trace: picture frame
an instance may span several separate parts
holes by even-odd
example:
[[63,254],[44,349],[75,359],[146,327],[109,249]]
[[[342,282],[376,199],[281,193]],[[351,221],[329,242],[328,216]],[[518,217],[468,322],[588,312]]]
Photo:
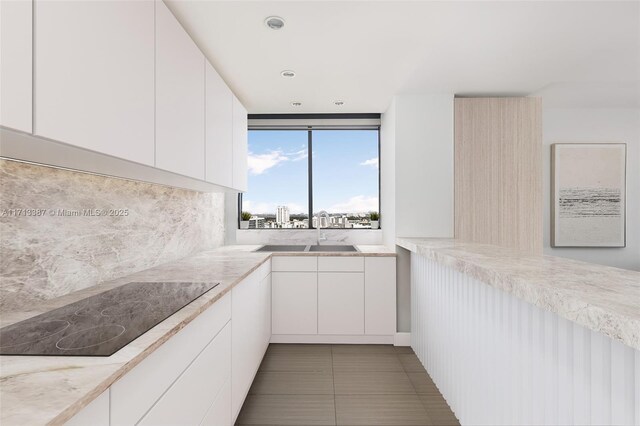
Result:
[[626,247],[626,155],[627,147],[625,143],[556,143],[551,145],[551,247],[582,247],[615,248]]

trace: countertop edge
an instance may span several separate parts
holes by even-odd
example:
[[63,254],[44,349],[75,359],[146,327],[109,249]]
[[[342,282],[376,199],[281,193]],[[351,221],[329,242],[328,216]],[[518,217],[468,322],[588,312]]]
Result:
[[[446,248],[429,247],[423,243],[406,238],[397,238],[395,243],[399,246],[443,265],[450,267],[459,272],[464,273],[542,309],[552,312],[563,318],[593,331],[599,332],[614,340],[624,344],[636,350],[640,350],[640,320],[628,317],[624,314],[591,304],[560,288],[539,286],[513,274],[492,270],[471,260],[459,257],[454,254],[446,252]],[[565,302],[559,302],[559,295],[564,296]],[[533,292],[538,297],[533,297]]]

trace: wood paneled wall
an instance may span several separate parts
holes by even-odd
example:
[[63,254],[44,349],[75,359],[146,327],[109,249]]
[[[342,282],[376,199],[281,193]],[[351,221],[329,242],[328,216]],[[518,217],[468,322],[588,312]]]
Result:
[[542,208],[542,115],[540,98],[456,98],[454,102],[455,116],[455,237],[462,240],[492,244],[519,249],[534,253],[542,253]]

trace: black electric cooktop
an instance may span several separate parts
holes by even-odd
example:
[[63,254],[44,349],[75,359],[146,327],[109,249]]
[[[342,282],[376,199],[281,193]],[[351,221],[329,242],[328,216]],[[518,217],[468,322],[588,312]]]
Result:
[[219,284],[216,283],[167,282],[132,282],[0,329],[0,355],[96,356],[109,356],[188,304]]

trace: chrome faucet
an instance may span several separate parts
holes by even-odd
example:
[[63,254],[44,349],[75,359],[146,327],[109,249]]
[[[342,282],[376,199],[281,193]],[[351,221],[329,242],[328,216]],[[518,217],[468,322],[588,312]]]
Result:
[[327,239],[326,234],[322,234],[322,237],[320,232],[321,228],[321,217],[324,216],[327,218],[327,224],[329,220],[329,216],[327,212],[323,210],[324,211],[319,211],[316,216],[317,242],[319,246],[321,241],[326,241]]

